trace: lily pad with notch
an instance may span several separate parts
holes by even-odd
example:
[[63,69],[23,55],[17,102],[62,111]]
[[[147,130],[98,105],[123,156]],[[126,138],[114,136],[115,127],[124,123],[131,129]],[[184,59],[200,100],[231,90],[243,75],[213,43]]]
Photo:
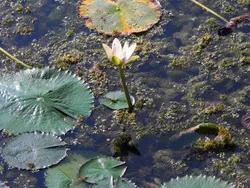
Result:
[[15,167],[28,170],[39,169],[45,168],[58,163],[66,156],[67,149],[64,146],[67,144],[59,138],[51,134],[29,133],[24,133],[26,134],[19,135],[9,140],[2,150],[2,156],[5,161],[9,164]]
[[[117,109],[121,109],[128,108],[128,105],[126,99],[125,93],[121,91],[114,91],[116,92],[111,92],[107,93],[101,101],[101,105],[102,104],[108,107],[109,108],[117,110]],[[135,101],[134,97],[130,96],[133,106],[135,102]]]
[[37,131],[45,132],[49,132],[57,134],[63,134],[74,128],[74,122],[79,114],[86,116],[90,114],[93,107],[93,95],[88,86],[77,77],[71,73],[66,71],[59,71],[59,70],[46,67],[43,69],[31,69],[22,71],[15,74],[7,74],[1,77],[0,78],[0,130],[4,129],[8,132],[15,134]]
[[96,152],[92,152],[88,150],[74,151],[71,150],[69,153],[67,158],[61,163],[48,169],[46,173],[46,177],[45,179],[46,183],[46,187],[51,188],[86,188],[90,186],[78,176],[80,167],[85,163],[92,158],[94,158],[101,155],[101,154]]
[[113,179],[117,179],[122,176],[123,176],[127,168],[128,167],[124,166],[125,162],[120,161],[116,159],[108,157],[96,157],[98,158],[90,159],[89,161],[82,165],[79,171],[79,175],[81,179],[82,179],[89,183],[96,183],[99,181],[112,176],[115,178]]
[[132,33],[136,33],[145,31],[151,28],[155,24],[159,21],[162,13],[160,3],[156,0],[139,0],[141,1],[135,0],[80,0],[81,3],[79,7],[79,13],[81,17],[85,18],[85,25],[90,29],[94,29],[101,33],[109,35],[128,35]]

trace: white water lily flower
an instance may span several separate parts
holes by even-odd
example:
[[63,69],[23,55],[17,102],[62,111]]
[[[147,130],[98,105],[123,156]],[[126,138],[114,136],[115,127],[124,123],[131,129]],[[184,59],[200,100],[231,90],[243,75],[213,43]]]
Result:
[[112,45],[112,49],[107,45],[106,44],[102,44],[105,51],[107,55],[109,60],[113,63],[117,65],[125,64],[130,62],[138,58],[137,56],[132,56],[133,53],[136,47],[136,43],[133,43],[130,47],[127,41],[125,43],[122,49],[122,46],[120,42],[116,37],[113,41]]

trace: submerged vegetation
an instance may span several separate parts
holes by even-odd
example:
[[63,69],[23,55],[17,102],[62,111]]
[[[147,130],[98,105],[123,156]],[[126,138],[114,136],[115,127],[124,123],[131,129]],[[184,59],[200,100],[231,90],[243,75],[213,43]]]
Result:
[[207,137],[203,140],[204,139],[198,139],[194,146],[194,150],[195,150],[198,152],[215,151],[219,152],[225,150],[232,150],[235,146],[236,145],[234,139],[233,139],[231,134],[230,134],[229,130],[225,129],[223,126],[219,125],[218,128],[218,130],[213,139],[211,139]]
[[[0,145],[1,149],[0,168],[0,186],[40,187],[45,172],[42,168],[55,164],[46,170],[46,187],[84,187],[85,182],[92,179],[84,169],[89,163],[99,166],[104,165],[109,173],[116,168],[107,167],[106,159],[116,160],[129,168],[119,179],[110,176],[93,186],[97,187],[104,184],[108,187],[115,186],[119,187],[123,182],[131,187],[159,187],[172,184],[174,178],[176,185],[188,182],[216,183],[231,187],[230,181],[239,187],[246,187],[250,184],[249,175],[249,139],[249,70],[250,48],[248,27],[239,26],[238,31],[226,36],[218,36],[217,32],[221,24],[217,18],[195,6],[192,2],[160,1],[162,7],[160,11],[158,1],[145,1],[142,9],[131,1],[137,13],[142,14],[149,3],[157,9],[151,9],[154,20],[143,19],[143,32],[136,34],[141,27],[135,24],[136,30],[126,27],[124,31],[110,27],[118,23],[103,18],[96,22],[91,18],[98,16],[97,12],[85,12],[84,3],[95,9],[99,1],[82,1],[79,9],[89,28],[110,35],[124,36],[118,41],[138,44],[129,51],[141,56],[136,64],[128,64],[122,67],[126,74],[127,86],[136,100],[131,102],[133,109],[132,114],[123,108],[129,108],[125,95],[110,95],[110,91],[116,91],[121,88],[117,71],[118,66],[114,67],[106,57],[101,45],[111,43],[114,38],[93,32],[82,26],[82,20],[77,16],[76,9],[80,2],[63,0],[47,1],[22,1],[18,3],[2,0],[0,8],[0,27],[1,47],[26,63],[28,68],[37,67],[33,69],[22,70],[22,64],[15,64],[8,58],[1,56],[0,75],[0,83],[1,109],[0,114],[1,124]],[[241,1],[221,1],[217,3],[205,0],[204,4],[227,18],[247,13],[248,3]],[[46,153],[55,158],[39,165],[33,157],[26,160],[10,159],[14,153],[25,157],[26,151],[31,155],[37,152],[42,159]],[[114,12],[117,16],[128,15],[116,5],[126,1],[104,1],[119,9]],[[49,138],[42,148],[34,144],[44,143],[33,135]],[[22,148],[9,147],[21,137]],[[119,54],[117,58],[113,58],[113,63],[120,65],[122,58]],[[57,158],[51,153],[58,150],[62,151],[62,155]],[[75,154],[77,149],[83,150],[88,156]],[[111,110],[99,104],[100,98],[104,101]],[[47,67],[48,65],[65,70],[61,71]],[[56,145],[49,139],[61,140]],[[50,133],[61,135],[63,141]],[[80,168],[85,173],[79,178]],[[18,168],[28,169],[33,172],[16,169]],[[26,137],[31,137],[28,142],[24,142]],[[54,122],[44,121],[46,117]],[[12,133],[16,134],[25,133],[14,137]],[[17,168],[9,169],[10,165]],[[64,160],[57,164],[64,156]],[[93,150],[99,152],[93,154]],[[86,81],[87,85],[80,80]]]

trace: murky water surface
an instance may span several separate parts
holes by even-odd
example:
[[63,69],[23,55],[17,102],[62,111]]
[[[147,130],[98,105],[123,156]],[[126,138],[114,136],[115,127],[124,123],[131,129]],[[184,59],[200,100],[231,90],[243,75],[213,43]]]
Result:
[[[120,136],[124,131],[131,136],[142,156],[130,153],[125,157],[128,168],[125,177],[134,182],[140,187],[150,187],[155,183],[153,179],[158,178],[162,183],[178,176],[193,175],[200,174],[214,176],[233,183],[241,187],[250,187],[250,131],[241,124],[241,117],[250,111],[250,23],[244,23],[230,35],[223,37],[218,36],[217,32],[219,28],[224,27],[224,23],[212,15],[191,2],[187,1],[161,0],[163,15],[159,23],[148,31],[139,34],[118,38],[123,41],[137,42],[138,46],[135,54],[140,56],[139,60],[126,70],[126,74],[129,90],[136,99],[135,109],[132,116],[127,115],[125,110],[113,111],[99,105],[99,100],[105,92],[122,89],[120,83],[117,71],[107,59],[101,45],[103,43],[111,44],[113,38],[91,31],[83,25],[83,20],[78,16],[77,7],[79,2],[75,0],[23,0],[17,1],[1,0],[0,5],[0,46],[28,64],[36,67],[51,66],[63,69],[69,69],[84,79],[88,83],[95,94],[95,108],[92,114],[83,124],[78,126],[74,131],[61,137],[66,141],[71,152],[78,150],[84,150],[98,152],[104,155],[112,156],[112,141]],[[201,123],[211,123],[220,124],[231,133],[236,144],[234,149],[197,152],[194,147],[198,139],[205,139],[204,135],[193,133],[175,137],[178,133]],[[12,169],[0,157],[0,164],[3,169],[0,177],[0,181],[6,181],[8,186],[15,187],[44,187],[44,174],[46,170],[34,172]],[[204,0],[203,3],[228,19],[249,12],[250,1],[233,0],[212,1]],[[0,74],[14,73],[24,68],[0,54]],[[64,64],[58,60],[62,57],[72,54],[80,58],[74,64]],[[1,147],[6,141],[8,137],[1,132],[0,139]]]

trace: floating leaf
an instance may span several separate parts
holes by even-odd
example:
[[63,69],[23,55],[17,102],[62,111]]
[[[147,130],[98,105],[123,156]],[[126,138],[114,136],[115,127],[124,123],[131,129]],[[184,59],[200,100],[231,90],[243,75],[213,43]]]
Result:
[[90,158],[98,156],[100,154],[88,151],[83,151],[85,152],[77,153],[69,154],[69,155],[64,163],[60,164],[48,169],[46,175],[46,186],[49,188],[87,188],[88,186],[84,184],[86,183],[84,181],[80,181],[78,175],[80,167],[90,159]]
[[139,0],[141,1],[135,0],[118,0],[114,1],[110,0],[81,0],[81,4],[79,7],[79,11],[80,15],[86,19],[85,24],[88,28],[92,29],[96,29],[98,32],[107,34],[108,35],[118,35],[116,34],[124,35],[128,35],[132,33],[136,33],[148,30],[150,28],[159,21],[161,14],[160,5],[157,0]]
[[26,134],[19,135],[15,137],[6,144],[3,148],[2,152],[2,156],[6,162],[7,162],[11,165],[21,169],[28,169],[26,170],[34,169],[38,169],[45,168],[54,164],[56,164],[64,158],[66,155],[67,148],[61,147],[67,145],[59,138],[50,134],[24,133]]
[[[112,109],[121,109],[128,108],[128,106],[124,92],[120,91],[115,91],[117,92],[110,92],[105,95],[101,102],[101,104],[102,104]],[[133,105],[135,102],[135,101],[134,97],[130,96],[132,103]]]
[[97,185],[95,185],[91,188],[113,188],[113,176],[112,176],[108,178],[106,178],[104,179],[99,181],[98,183],[97,181]]
[[50,132],[57,134],[62,134],[74,128],[72,121],[80,114],[83,115],[89,115],[93,106],[93,95],[86,85],[81,82],[77,77],[68,72],[63,72],[55,69],[45,68],[43,69],[33,69],[22,71],[14,75],[5,75],[0,78],[0,129],[6,129],[6,131],[16,134],[35,131]]
[[118,179],[115,183],[112,175],[111,177],[104,179],[98,182],[96,186],[95,184],[92,188],[115,188],[113,187],[118,188],[136,188],[137,186],[133,183],[129,181],[124,180],[124,181],[119,178]]
[[222,188],[235,188],[235,185],[232,184],[222,180],[218,179],[214,177],[207,176],[203,176],[199,175],[201,176],[186,176],[181,178],[171,179],[172,180],[160,186],[160,188],[200,188]]
[[69,188],[72,181],[70,177],[69,177],[64,173],[59,170],[60,169],[54,168],[52,168],[48,170],[46,176],[46,187],[51,188]]
[[120,161],[113,158],[98,157],[90,160],[81,166],[79,173],[81,178],[87,182],[90,183],[96,183],[99,181],[112,176],[116,179],[119,177],[121,177],[125,172],[127,167],[123,166],[123,165],[125,162]]
[[116,188],[136,188],[137,186],[133,183],[129,181],[124,180],[123,182],[121,179],[122,178],[119,178],[116,184]]
[[9,186],[7,186],[6,187],[5,182],[1,182],[0,180],[0,188],[9,188]]

